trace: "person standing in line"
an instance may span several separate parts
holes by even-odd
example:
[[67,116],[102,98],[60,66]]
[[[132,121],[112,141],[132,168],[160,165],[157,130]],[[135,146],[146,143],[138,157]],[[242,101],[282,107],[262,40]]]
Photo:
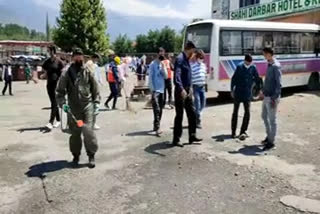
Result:
[[[90,60],[89,59],[85,65],[85,67],[89,69],[93,74],[96,79],[96,80],[101,87],[102,83],[103,85],[102,80],[100,68],[98,65],[98,63],[100,60],[100,55],[98,54],[93,54],[93,55]],[[96,116],[94,119],[94,130],[100,130],[100,126],[96,124]]]
[[268,62],[268,66],[265,79],[262,97],[264,98],[263,103],[262,116],[266,129],[267,137],[262,143],[265,145],[263,149],[265,151],[275,148],[275,139],[277,132],[277,114],[278,106],[280,102],[281,92],[281,80],[282,78],[281,65],[275,58],[273,49],[269,48],[264,48],[263,53],[265,58]]
[[138,82],[143,81],[147,80],[146,79],[146,77],[148,69],[146,64],[144,60],[141,60],[141,64],[140,62],[139,65],[137,67],[137,72],[136,70],[137,76],[137,78]]
[[201,50],[197,50],[194,55],[191,63],[192,75],[192,82],[194,97],[194,104],[195,106],[197,119],[196,124],[198,129],[202,129],[201,122],[201,116],[202,112],[206,105],[205,85],[206,83],[207,68],[204,62],[205,53]]
[[[80,158],[82,146],[82,141],[81,134],[83,134],[85,147],[89,161],[89,168],[95,168],[95,155],[98,149],[98,145],[97,138],[93,130],[95,116],[99,113],[100,96],[99,91],[99,87],[93,73],[88,68],[84,66],[84,57],[82,52],[80,49],[76,49],[73,53],[73,62],[67,71],[63,72],[59,81],[56,91],[56,96],[59,106],[67,113],[71,112],[77,120],[82,120],[86,127],[82,128],[78,127],[76,123],[72,120],[70,115],[68,115],[68,119],[71,135],[69,142],[70,150],[73,156],[73,164],[78,165]],[[66,103],[66,94],[68,98],[68,103]]]
[[167,77],[167,73],[166,66],[164,62],[165,58],[161,55],[159,54],[158,58],[153,61],[150,66],[149,71],[149,84],[150,90],[152,93],[152,102],[154,117],[154,124],[153,129],[156,133],[157,136],[160,136],[162,133],[161,129],[160,131],[160,126],[162,115],[164,104],[165,81]]
[[9,60],[8,59],[5,66],[3,66],[3,79],[5,82],[4,89],[3,87],[2,95],[4,96],[8,87],[9,87],[9,93],[12,97],[13,96],[12,89],[12,83],[13,77],[12,72],[11,61]]
[[121,59],[118,57],[114,57],[113,61],[111,61],[109,66],[109,70],[107,73],[107,79],[109,83],[110,91],[110,95],[106,102],[105,103],[105,107],[110,110],[109,103],[113,98],[113,103],[112,110],[116,110],[116,106],[118,97],[118,93],[119,77],[118,67],[121,63]]
[[26,63],[24,69],[26,80],[26,82],[28,85],[31,78],[31,69],[29,63]]
[[247,54],[245,57],[244,62],[238,65],[234,74],[231,81],[231,89],[232,95],[234,99],[234,108],[232,116],[232,126],[231,124],[232,132],[232,138],[236,138],[236,134],[239,108],[241,103],[243,103],[244,109],[244,116],[241,129],[240,131],[240,135],[239,139],[243,141],[248,137],[247,132],[250,120],[250,107],[252,96],[252,89],[254,82],[258,86],[260,83],[260,78],[256,66],[252,62],[253,60],[251,55]]
[[166,67],[166,69],[168,74],[168,78],[166,79],[165,80],[165,84],[164,99],[164,103],[163,101],[164,106],[164,108],[167,102],[167,96],[168,98],[168,103],[170,108],[173,109],[172,100],[172,86],[173,70],[173,66],[170,60],[166,58],[166,51],[164,48],[160,47],[159,50],[159,55],[166,59],[162,61]]
[[182,135],[182,126],[184,110],[185,108],[187,115],[188,119],[189,139],[189,144],[193,144],[195,142],[200,142],[203,140],[196,137],[196,116],[194,104],[193,100],[192,83],[192,72],[189,61],[193,54],[196,48],[193,42],[188,41],[185,46],[184,52],[179,55],[175,63],[174,75],[175,91],[175,103],[176,115],[174,123],[174,133],[172,145],[175,146],[183,147],[183,144],[180,144],[180,139]]
[[[54,46],[50,46],[49,48],[50,58],[45,61],[42,67],[46,74],[42,75],[42,78],[46,77],[47,79],[47,91],[51,104],[51,111],[49,123],[45,126],[50,130],[54,128],[58,128],[60,125],[60,117],[59,110],[56,99],[55,93],[58,81],[61,75],[64,65],[62,61],[56,56],[56,47]],[[56,120],[56,123],[53,122]]]

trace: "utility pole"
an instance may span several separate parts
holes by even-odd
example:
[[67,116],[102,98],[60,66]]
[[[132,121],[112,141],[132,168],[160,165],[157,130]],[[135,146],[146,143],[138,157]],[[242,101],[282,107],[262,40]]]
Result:
[[50,39],[50,27],[48,13],[47,11],[46,18],[46,33],[47,41],[50,41],[51,37]]

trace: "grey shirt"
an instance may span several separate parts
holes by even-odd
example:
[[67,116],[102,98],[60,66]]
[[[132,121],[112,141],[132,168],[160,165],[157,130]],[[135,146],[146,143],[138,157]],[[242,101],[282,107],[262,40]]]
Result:
[[274,58],[273,62],[269,62],[264,83],[263,94],[267,97],[271,97],[271,99],[275,100],[281,97],[281,88],[282,87],[281,82],[282,77],[281,66],[279,62],[275,59]]

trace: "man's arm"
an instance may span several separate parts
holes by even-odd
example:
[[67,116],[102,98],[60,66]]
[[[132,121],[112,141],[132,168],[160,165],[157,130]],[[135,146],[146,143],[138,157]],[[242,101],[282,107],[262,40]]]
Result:
[[154,72],[155,74],[154,69],[154,64],[152,63],[149,68],[149,87],[151,92],[153,92],[154,88],[154,82],[153,84],[154,80]]
[[281,68],[279,66],[275,66],[273,70],[274,74],[275,84],[275,92],[273,96],[271,97],[273,101],[274,100],[275,100],[280,97],[281,93]]
[[119,72],[117,66],[116,66],[112,68],[112,71],[115,79],[118,84],[120,80],[119,79]]
[[175,69],[174,73],[175,71],[174,80],[175,86],[177,87],[180,92],[184,90],[184,89],[181,78],[182,68],[181,70],[182,65],[182,61],[181,59],[177,59],[177,61],[175,65]]
[[89,71],[88,71],[90,83],[90,88],[92,96],[92,101],[93,99],[94,104],[100,104],[100,99],[101,99],[100,95],[100,91],[98,83],[95,77],[94,78],[94,73],[93,73]]
[[235,91],[234,90],[234,89],[238,83],[238,77],[239,69],[240,69],[238,65],[236,69],[236,70],[233,76],[232,75],[231,84],[231,92]]
[[59,79],[58,84],[56,90],[56,99],[59,106],[60,107],[62,108],[63,105],[66,104],[66,100],[65,98],[67,87],[68,78],[67,77],[68,73],[68,69],[67,71],[63,72],[60,78]]

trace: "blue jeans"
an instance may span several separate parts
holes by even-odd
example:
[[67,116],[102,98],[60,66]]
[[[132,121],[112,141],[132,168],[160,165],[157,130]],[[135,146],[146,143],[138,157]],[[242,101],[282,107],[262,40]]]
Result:
[[273,144],[274,143],[277,132],[277,112],[280,99],[277,99],[275,102],[275,106],[273,107],[271,103],[272,101],[270,97],[265,97],[263,102],[262,117],[263,120],[265,124],[268,141]]
[[203,85],[194,85],[193,87],[194,99],[194,103],[196,111],[197,121],[199,124],[201,120],[201,114],[203,109],[205,108],[206,104],[205,90],[205,86]]

